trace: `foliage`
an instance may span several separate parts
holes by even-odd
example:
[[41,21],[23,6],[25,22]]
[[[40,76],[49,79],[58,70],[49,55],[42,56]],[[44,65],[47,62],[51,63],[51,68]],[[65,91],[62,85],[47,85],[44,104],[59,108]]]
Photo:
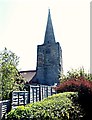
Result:
[[10,92],[12,92],[14,90],[19,90],[21,87],[21,89],[23,88],[23,84],[18,84],[20,83],[24,83],[20,81],[23,81],[23,79],[18,73],[18,71],[16,67],[18,66],[19,61],[19,57],[16,56],[15,53],[12,52],[7,50],[7,48],[5,48],[0,54],[0,72],[2,75],[1,83],[2,85],[2,99],[8,99],[9,97]]
[[70,92],[68,91],[73,92],[80,92],[81,94],[87,92],[90,94],[92,91],[92,81],[87,80],[83,77],[78,77],[80,78],[72,78],[68,80],[66,80],[66,81],[61,83],[61,84],[56,87],[53,88],[58,92]]
[[78,99],[79,97],[78,101],[82,108],[85,114],[83,118],[83,120],[87,120],[92,119],[91,110],[92,112],[92,81],[87,80],[83,77],[78,77],[80,78],[72,78],[62,83],[58,86],[54,88],[57,92],[78,92]]
[[61,83],[70,79],[75,79],[73,78],[77,79],[81,77],[83,77],[87,80],[88,80],[92,81],[92,74],[88,73],[86,73],[83,67],[82,68],[76,69],[72,69],[65,74],[67,75],[61,74],[60,77],[60,83]]
[[28,119],[33,120],[80,120],[83,115],[82,111],[78,103],[77,104],[78,95],[77,93],[69,92],[65,93],[56,94],[47,98],[46,98],[43,100],[39,102],[34,103],[26,105],[27,106],[20,106],[14,110],[12,110],[8,113],[7,118],[7,120],[30,120]]

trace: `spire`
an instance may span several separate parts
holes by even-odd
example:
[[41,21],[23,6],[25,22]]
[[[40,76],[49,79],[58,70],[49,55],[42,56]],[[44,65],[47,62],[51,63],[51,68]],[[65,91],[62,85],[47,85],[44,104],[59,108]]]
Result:
[[48,11],[48,17],[46,29],[45,35],[44,44],[51,43],[55,43],[55,39],[53,27],[51,18],[50,9]]

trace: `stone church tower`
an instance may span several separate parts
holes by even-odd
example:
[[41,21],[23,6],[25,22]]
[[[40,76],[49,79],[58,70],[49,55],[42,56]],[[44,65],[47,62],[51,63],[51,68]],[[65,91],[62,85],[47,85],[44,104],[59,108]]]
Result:
[[59,84],[59,76],[62,71],[62,51],[59,43],[55,41],[55,39],[53,27],[51,17],[50,10],[49,10],[47,23],[45,35],[44,39],[44,43],[42,45],[38,45],[37,48],[37,63],[36,74],[32,80],[32,82],[31,80],[32,84],[37,83],[37,84],[48,85],[54,85],[55,83]]

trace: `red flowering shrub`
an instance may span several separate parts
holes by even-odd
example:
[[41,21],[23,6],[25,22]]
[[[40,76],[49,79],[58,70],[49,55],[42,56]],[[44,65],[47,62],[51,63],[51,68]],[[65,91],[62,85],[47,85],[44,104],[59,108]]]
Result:
[[66,91],[70,92],[68,91],[72,92],[70,91],[75,92],[79,92],[83,93],[87,91],[90,93],[92,92],[92,81],[87,80],[83,77],[78,77],[80,78],[75,79],[77,78],[72,78],[60,84],[59,86],[53,88],[58,92],[68,92]]
[[92,81],[87,80],[83,77],[78,77],[80,78],[73,78],[69,79],[66,81],[61,83],[59,86],[53,88],[58,92],[78,92],[79,97],[78,100],[79,103],[84,111],[85,115],[83,119],[84,120],[91,120],[92,118],[92,112],[91,114],[92,110]]

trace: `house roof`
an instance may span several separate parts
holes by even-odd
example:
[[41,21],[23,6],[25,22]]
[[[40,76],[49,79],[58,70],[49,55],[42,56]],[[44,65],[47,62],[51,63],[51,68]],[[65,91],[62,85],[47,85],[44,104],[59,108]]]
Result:
[[33,78],[36,73],[36,70],[26,70],[24,71],[19,71],[19,72],[28,82]]

